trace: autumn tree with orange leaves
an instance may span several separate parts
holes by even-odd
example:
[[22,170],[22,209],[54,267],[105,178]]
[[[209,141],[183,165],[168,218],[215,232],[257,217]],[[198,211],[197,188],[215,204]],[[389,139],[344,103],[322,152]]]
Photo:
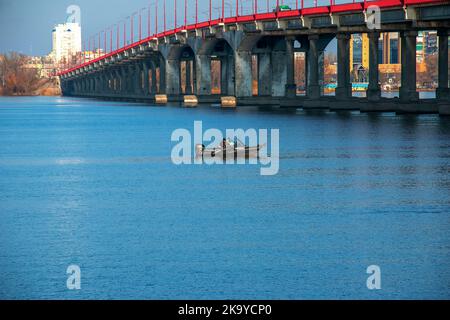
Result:
[[39,77],[38,69],[28,68],[26,66],[29,58],[21,54],[15,52],[4,55],[0,55],[0,95],[16,96],[33,95],[39,94],[41,89],[49,85],[50,80]]

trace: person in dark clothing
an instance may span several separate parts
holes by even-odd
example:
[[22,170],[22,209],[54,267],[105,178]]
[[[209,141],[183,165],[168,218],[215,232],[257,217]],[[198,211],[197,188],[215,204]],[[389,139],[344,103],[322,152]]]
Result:
[[222,148],[225,149],[227,148],[227,140],[224,138],[222,142]]

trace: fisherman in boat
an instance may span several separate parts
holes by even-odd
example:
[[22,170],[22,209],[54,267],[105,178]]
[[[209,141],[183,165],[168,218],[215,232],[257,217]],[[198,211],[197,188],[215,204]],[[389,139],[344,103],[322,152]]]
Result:
[[224,138],[222,142],[222,145],[221,146],[223,150],[226,150],[228,144],[227,139]]

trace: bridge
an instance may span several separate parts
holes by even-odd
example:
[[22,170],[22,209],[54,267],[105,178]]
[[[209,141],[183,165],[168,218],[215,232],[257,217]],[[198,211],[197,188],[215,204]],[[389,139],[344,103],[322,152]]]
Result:
[[[295,7],[282,10],[279,1],[271,8],[261,9],[255,0],[252,14],[243,14],[239,10],[239,0],[235,3],[236,13],[231,16],[226,16],[224,0],[219,5],[222,14],[216,19],[212,19],[213,1],[209,1],[209,20],[202,22],[198,21],[198,1],[195,2],[195,23],[188,25],[185,11],[183,24],[174,26],[173,30],[166,30],[166,21],[164,13],[164,29],[158,32],[158,14],[156,10],[154,31],[150,36],[150,12],[148,17],[149,35],[144,39],[139,29],[139,38],[127,45],[125,32],[124,46],[119,47],[119,29],[116,35],[117,43],[114,51],[112,33],[110,41],[110,49],[98,57],[67,69],[59,73],[63,95],[107,99],[154,102],[171,102],[218,103],[228,101],[239,106],[250,105],[276,105],[309,109],[322,108],[334,110],[389,111],[409,113],[436,113],[450,115],[450,97],[448,67],[448,39],[450,27],[450,0],[381,0],[347,1],[340,3],[330,0],[327,5],[306,5],[306,0],[295,0]],[[416,41],[419,31],[437,30],[438,40],[438,83],[435,99],[419,99],[416,82]],[[398,31],[401,48],[401,83],[399,98],[391,99],[381,97],[378,54],[380,33]],[[367,93],[365,97],[353,97],[350,73],[350,36],[356,33],[366,33],[369,40],[369,64]],[[334,96],[326,96],[323,91],[324,64],[323,59],[325,47],[335,38],[337,39],[337,85]],[[299,96],[295,79],[294,56],[297,51],[305,54],[305,94]],[[212,69],[216,70],[219,86],[215,91],[212,86],[213,76]],[[375,27],[368,22],[379,23]],[[105,34],[105,52],[107,47]]]

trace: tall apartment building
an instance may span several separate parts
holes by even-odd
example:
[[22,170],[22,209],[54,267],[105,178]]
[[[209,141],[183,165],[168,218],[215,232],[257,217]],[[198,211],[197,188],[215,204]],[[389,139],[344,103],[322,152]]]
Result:
[[55,26],[52,32],[52,51],[51,55],[55,62],[60,62],[63,60],[68,60],[71,56],[76,54],[82,51],[81,26],[77,23],[66,23],[64,24],[59,24]]

